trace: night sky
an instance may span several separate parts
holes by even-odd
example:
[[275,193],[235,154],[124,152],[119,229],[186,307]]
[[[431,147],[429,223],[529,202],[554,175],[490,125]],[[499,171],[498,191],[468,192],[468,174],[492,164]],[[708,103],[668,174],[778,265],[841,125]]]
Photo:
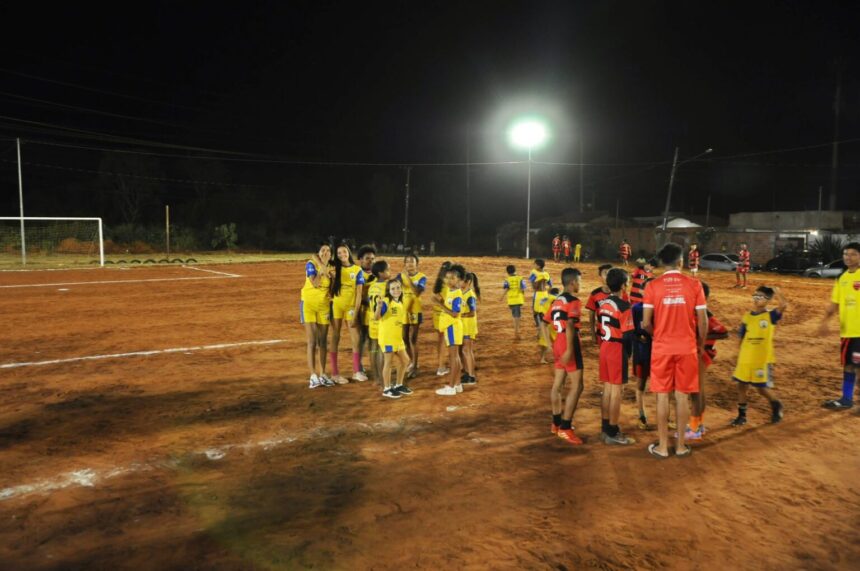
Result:
[[[715,216],[741,210],[817,209],[818,186],[829,192],[834,93],[839,69],[842,77],[838,208],[860,210],[860,52],[857,29],[860,13],[855,2],[262,2],[224,6],[200,2],[126,3],[4,6],[3,61],[0,71],[0,138],[23,137],[27,215],[98,215],[110,226],[122,223],[157,224],[167,202],[176,212],[176,224],[202,229],[235,220],[245,244],[296,248],[307,238],[332,234],[387,241],[401,234],[404,168],[395,166],[298,166],[276,161],[387,163],[412,164],[414,240],[463,236],[466,168],[420,164],[524,160],[525,155],[506,146],[504,127],[517,112],[544,113],[551,120],[552,142],[534,155],[535,161],[578,163],[583,144],[586,202],[613,213],[619,200],[621,215],[661,214],[674,146],[685,159],[713,146],[712,160],[685,164],[678,172],[673,210],[702,215],[709,193]],[[488,243],[496,225],[522,217],[525,207],[525,165],[475,166],[471,170],[473,236],[477,244]],[[578,210],[579,166],[534,165],[533,218]],[[0,212],[18,214],[14,142],[0,139]],[[115,178],[128,173],[147,188],[135,219],[119,207]],[[793,152],[764,152],[813,146]],[[121,149],[153,154],[116,153]]]

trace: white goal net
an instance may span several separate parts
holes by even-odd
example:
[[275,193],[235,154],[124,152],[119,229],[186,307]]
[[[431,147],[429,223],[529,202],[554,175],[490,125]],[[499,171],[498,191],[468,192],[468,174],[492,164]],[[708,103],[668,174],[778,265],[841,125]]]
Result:
[[22,266],[46,266],[91,264],[104,266],[104,250],[102,224],[101,218],[25,217],[0,217],[0,265],[7,267],[15,265]]

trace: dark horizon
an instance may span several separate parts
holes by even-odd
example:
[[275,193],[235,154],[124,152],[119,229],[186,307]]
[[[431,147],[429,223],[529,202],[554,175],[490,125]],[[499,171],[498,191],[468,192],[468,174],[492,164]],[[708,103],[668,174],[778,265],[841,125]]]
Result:
[[[401,4],[288,6],[265,2],[241,11],[199,3],[155,2],[139,8],[58,7],[3,7],[5,21],[15,23],[3,40],[6,60],[0,71],[0,184],[0,209],[12,217],[18,213],[14,136],[24,139],[24,194],[27,215],[103,216],[110,226],[132,221],[115,185],[118,175],[132,174],[141,187],[135,224],[159,224],[165,203],[176,212],[175,224],[201,228],[237,221],[240,239],[272,241],[276,234],[348,235],[388,242],[402,233],[405,168],[394,166],[310,166],[255,162],[264,156],[296,161],[412,164],[410,227],[419,241],[464,234],[466,171],[464,166],[420,166],[424,163],[501,162],[526,160],[505,143],[505,127],[516,112],[543,112],[552,122],[553,142],[533,156],[537,163],[578,163],[582,144],[586,203],[595,196],[597,209],[613,212],[619,200],[621,217],[662,212],[673,149],[680,146],[682,160],[713,147],[709,160],[685,164],[677,172],[672,210],[703,215],[709,193],[715,217],[746,210],[800,210],[817,208],[819,185],[830,193],[834,94],[841,69],[840,138],[837,209],[860,210],[860,120],[855,23],[860,12],[852,3],[772,2],[713,6],[668,2],[634,5],[627,3],[507,2],[406,6]],[[472,228],[476,241],[503,223],[521,218],[525,208],[525,165],[481,165],[470,168]],[[532,220],[579,208],[579,166],[534,165]]]

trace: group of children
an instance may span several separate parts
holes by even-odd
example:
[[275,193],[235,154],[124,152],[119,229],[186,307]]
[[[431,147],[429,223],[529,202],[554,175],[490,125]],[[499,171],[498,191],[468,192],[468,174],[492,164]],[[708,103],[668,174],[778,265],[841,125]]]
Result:
[[[644,396],[651,371],[651,334],[643,325],[644,293],[659,261],[639,258],[632,274],[606,263],[598,268],[599,287],[590,292],[584,308],[589,311],[588,335],[598,347],[599,380],[602,384],[601,412],[602,422],[600,439],[607,444],[628,445],[636,441],[620,430],[619,421],[623,387],[628,382],[630,361],[637,381],[635,393],[639,417],[637,427],[642,430],[650,429],[645,411]],[[532,285],[532,298],[541,362],[547,364],[550,353],[555,367],[551,392],[552,433],[572,444],[583,443],[574,431],[573,417],[583,390],[582,303],[577,296],[581,286],[582,273],[576,268],[565,268],[561,274],[561,289],[552,288],[552,282],[543,260],[537,259],[528,280]],[[740,351],[733,378],[737,385],[738,416],[731,422],[732,427],[746,424],[747,393],[752,386],[770,402],[772,410],[771,422],[779,422],[783,415],[783,407],[773,394],[772,368],[774,361],[773,338],[774,328],[785,312],[787,302],[779,289],[760,286],[753,294],[751,311],[744,315],[739,332]],[[698,391],[690,394],[692,411],[684,435],[687,440],[700,441],[706,432],[704,424],[706,371],[716,357],[715,341],[729,337],[728,330],[711,312],[707,312],[707,332],[698,361]],[[525,299],[526,280],[517,275],[515,266],[508,266],[504,293],[513,318],[515,335],[519,337],[519,320]],[[709,295],[708,284],[701,282],[705,297]],[[778,307],[767,309],[775,298]]]
[[[376,250],[371,246],[363,246],[357,251],[357,264],[347,243],[338,245],[333,261],[331,245],[325,241],[305,266],[305,283],[301,291],[300,314],[306,333],[308,366],[310,371],[309,388],[368,381],[368,377],[362,365],[362,355],[369,350],[372,374],[386,398],[395,399],[412,394],[406,379],[417,377],[419,352],[418,335],[423,319],[422,296],[427,288],[428,277],[419,270],[419,256],[413,252],[405,254],[400,272],[395,275],[388,262],[376,259]],[[449,377],[447,384],[435,392],[440,395],[455,395],[463,391],[463,385],[476,385],[475,342],[478,334],[477,307],[480,300],[480,289],[477,275],[466,271],[462,265],[445,262],[441,266],[432,290],[433,324],[438,336],[439,364],[436,375]],[[347,325],[352,346],[352,378],[348,379],[339,373],[338,350],[344,321]],[[328,330],[331,323],[332,351],[328,353]],[[326,357],[327,351],[332,375],[326,372]]]
[[557,233],[553,237],[551,246],[553,254],[553,258],[555,262],[559,262],[563,260],[569,263],[572,262],[579,263],[581,255],[582,244],[578,243],[574,246],[570,238],[566,235],[563,236]]

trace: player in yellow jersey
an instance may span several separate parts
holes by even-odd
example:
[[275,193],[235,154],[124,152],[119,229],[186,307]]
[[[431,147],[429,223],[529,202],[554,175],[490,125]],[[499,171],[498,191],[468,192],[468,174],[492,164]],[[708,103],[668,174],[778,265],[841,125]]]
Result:
[[463,295],[461,290],[466,272],[462,265],[454,264],[447,271],[445,275],[446,290],[444,298],[436,303],[440,306],[441,312],[439,320],[445,343],[448,349],[449,383],[435,392],[439,395],[452,396],[461,393],[463,389],[460,376],[462,367],[459,353],[463,340],[463,325],[461,314],[464,310]]
[[[552,282],[549,272],[545,270],[545,260],[538,258],[534,260],[534,267],[531,271],[528,278],[534,292],[536,292],[537,288],[536,284],[538,280],[545,280],[547,289],[552,288]],[[539,329],[542,316],[534,312],[533,317],[536,328]],[[535,296],[533,293],[532,303],[534,304]]]
[[842,396],[838,399],[830,400],[824,403],[824,407],[833,410],[842,410],[851,408],[853,404],[857,372],[860,368],[860,242],[850,242],[843,247],[843,259],[846,269],[837,280],[831,292],[831,302],[828,306],[819,330],[822,335],[827,333],[827,322],[835,313],[839,315],[841,346],[841,363],[843,370]]
[[463,343],[461,351],[464,370],[461,376],[461,384],[466,385],[476,385],[476,357],[475,346],[478,334],[477,308],[480,300],[480,288],[478,278],[476,274],[470,272],[466,274],[463,286],[464,310],[461,317],[463,322]]
[[309,388],[313,389],[322,386],[331,386],[335,384],[325,373],[328,327],[330,320],[330,300],[329,289],[332,272],[330,261],[332,252],[329,244],[324,242],[319,245],[318,251],[305,265],[306,280],[301,290],[300,312],[301,322],[305,327],[307,346],[307,361],[310,373]]
[[414,378],[418,372],[418,339],[419,329],[423,319],[421,297],[427,286],[427,276],[418,270],[419,259],[417,254],[411,253],[404,256],[404,271],[397,276],[403,282],[403,303],[407,312],[403,330],[407,354],[410,358],[410,364],[407,374],[408,378]]
[[372,273],[372,266],[375,260],[376,250],[372,245],[363,245],[358,250],[357,255],[360,266],[365,280],[365,284],[361,291],[361,304],[359,316],[360,320],[359,335],[359,356],[360,378],[356,377],[361,381],[366,381],[367,377],[362,364],[362,358],[365,352],[369,350],[370,339],[369,334],[369,321],[366,316],[368,307],[368,291],[371,283],[375,278]]
[[574,248],[574,260],[572,260],[576,263],[580,262],[582,246],[581,243],[576,243],[575,247]]
[[[403,301],[403,286],[399,279],[395,278],[387,282],[386,292],[378,299],[375,317],[379,323],[379,345],[384,358],[382,373],[383,385],[383,397],[397,399],[404,395],[412,395],[412,390],[405,384],[405,380],[409,359],[405,349],[405,343],[403,329],[407,316],[407,311]],[[396,369],[397,382],[392,386],[391,379],[391,371],[393,362],[396,357],[398,362]]]
[[552,344],[546,327],[542,318],[550,307],[552,302],[549,294],[547,281],[542,278],[536,281],[534,285],[535,289],[532,308],[534,315],[541,316],[538,326],[537,339],[540,350],[540,364],[547,364],[553,362],[547,358],[552,356],[551,351]]
[[433,319],[433,326],[438,335],[437,344],[437,376],[442,376],[446,375],[451,371],[446,367],[447,359],[447,354],[443,332],[440,326],[440,317],[442,312],[440,302],[444,301],[447,291],[447,287],[445,283],[446,275],[452,264],[450,261],[445,261],[441,265],[434,284],[432,297],[434,302],[432,311]]
[[521,308],[525,301],[524,293],[526,288],[525,280],[516,274],[516,269],[514,265],[508,265],[506,268],[507,277],[503,283],[503,290],[502,300],[506,300],[509,308],[511,312],[514,326],[515,338],[519,340],[520,334],[520,328]]
[[374,280],[368,288],[368,308],[365,316],[368,323],[370,342],[370,348],[371,366],[375,381],[379,385],[383,385],[382,371],[383,359],[379,344],[379,324],[376,312],[380,298],[385,294],[390,272],[389,264],[384,260],[379,260],[374,262],[371,270]]
[[[733,376],[738,388],[738,417],[731,422],[732,426],[741,426],[747,423],[746,415],[747,409],[747,390],[751,385],[770,402],[772,410],[771,422],[778,423],[783,417],[783,406],[772,393],[773,385],[773,366],[775,362],[773,339],[776,324],[780,321],[787,307],[787,301],[778,288],[759,286],[753,294],[753,310],[743,316],[739,332],[740,340],[740,349],[737,363]],[[770,311],[766,308],[775,295],[779,307]]]
[[339,368],[337,359],[342,325],[346,322],[352,346],[353,379],[357,381],[368,380],[361,371],[361,365],[359,352],[362,292],[365,282],[364,275],[360,267],[354,263],[350,249],[347,244],[342,244],[337,247],[334,263],[334,278],[332,282],[330,291],[332,299],[332,329],[331,350],[329,356],[333,380],[339,384],[347,384],[349,381],[339,373]]

